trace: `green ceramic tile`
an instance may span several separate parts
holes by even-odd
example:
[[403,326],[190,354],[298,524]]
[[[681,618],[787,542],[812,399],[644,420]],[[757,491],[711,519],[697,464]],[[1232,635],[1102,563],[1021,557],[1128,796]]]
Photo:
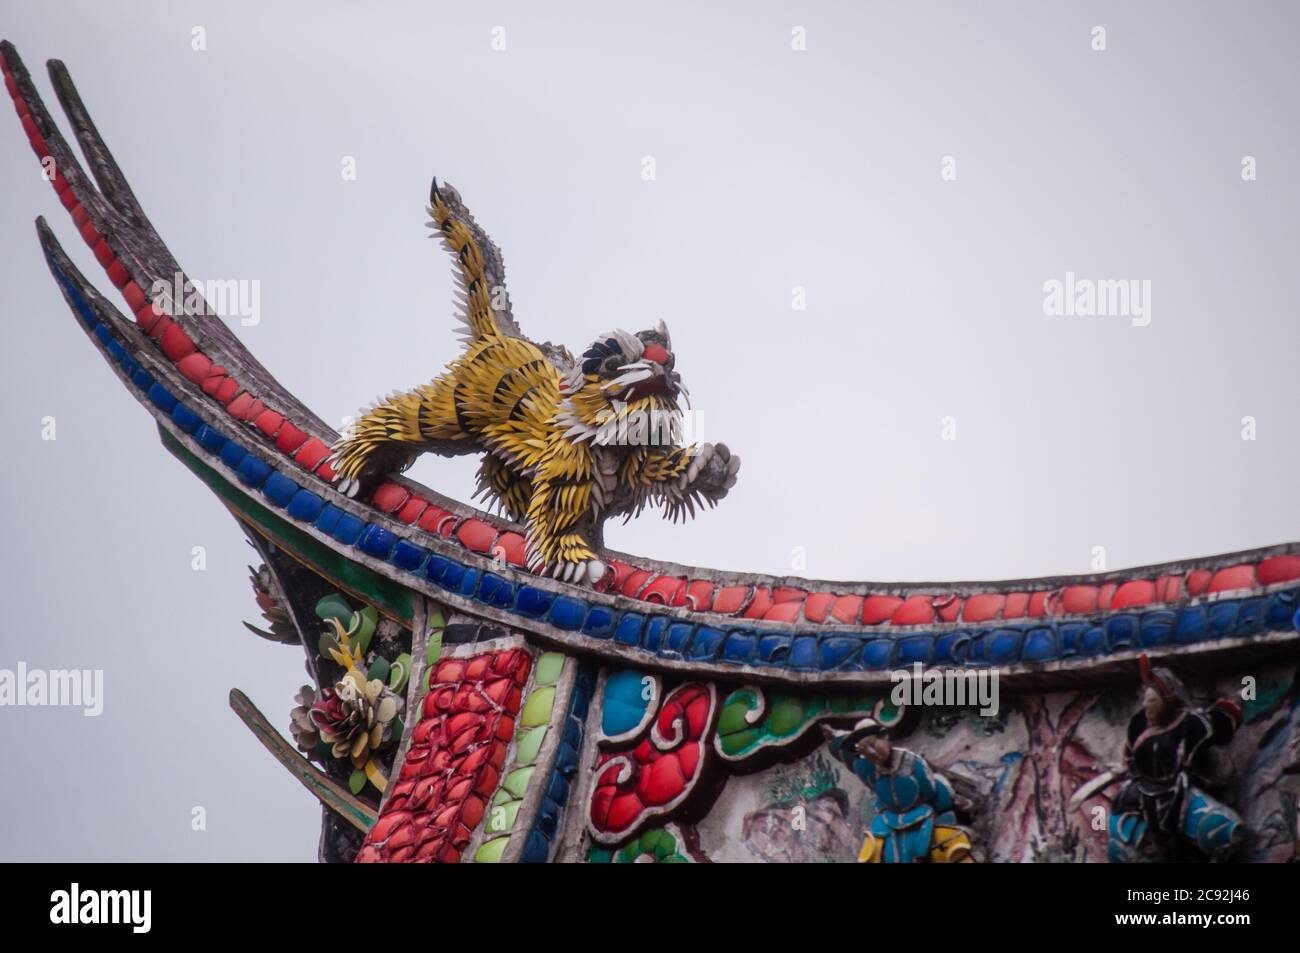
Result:
[[520,718],[520,726],[525,728],[548,724],[550,720],[555,696],[555,687],[546,687],[534,691],[528,699]]

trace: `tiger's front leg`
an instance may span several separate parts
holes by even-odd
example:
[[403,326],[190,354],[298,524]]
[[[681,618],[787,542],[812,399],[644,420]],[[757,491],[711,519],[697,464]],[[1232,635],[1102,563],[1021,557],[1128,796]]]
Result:
[[711,506],[724,497],[736,481],[741,458],[732,454],[726,444],[706,444],[648,450],[628,458],[624,475],[625,482],[639,486],[644,494],[658,498],[664,503],[667,514],[674,521],[694,512],[694,503],[702,501]]

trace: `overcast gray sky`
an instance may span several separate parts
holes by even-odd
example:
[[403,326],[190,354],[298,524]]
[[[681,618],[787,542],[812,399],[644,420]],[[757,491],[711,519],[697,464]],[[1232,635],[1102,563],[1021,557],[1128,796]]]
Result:
[[[262,323],[238,332],[273,374],[333,422],[382,392],[423,382],[455,354],[448,261],[422,228],[430,176],[450,180],[504,252],[515,313],[526,334],[579,347],[613,326],[635,331],[665,319],[708,440],[724,440],[745,460],[738,485],[721,506],[683,529],[646,517],[608,531],[615,548],[676,561],[784,574],[801,546],[809,577],[894,580],[1013,577],[1088,571],[1097,545],[1112,568],[1297,540],[1298,164],[1297,8],[1285,3],[793,3],[660,4],[4,3],[0,21],[57,111],[42,62],[62,58],[155,225],[192,276],[260,281]],[[159,446],[154,428],[83,337],[43,266],[31,222],[44,213],[87,274],[99,275],[8,111],[0,121],[0,251],[9,343],[0,353],[7,465],[2,467],[6,624],[0,632],[0,667],[103,668],[105,712],[0,707],[8,781],[0,791],[0,859],[313,859],[319,810],[227,709],[227,689],[241,686],[282,730],[303,672],[301,652],[256,640],[238,624],[258,617],[244,569],[254,554],[218,502]],[[1043,284],[1078,278],[1150,281],[1150,319],[1045,316]],[[441,491],[468,498],[475,461],[423,460],[413,475]],[[193,546],[207,547],[207,571],[191,571]],[[207,809],[207,831],[191,831],[192,807]],[[57,441],[41,440],[41,419],[57,418]],[[1242,180],[1244,156],[1255,157],[1257,180]]]

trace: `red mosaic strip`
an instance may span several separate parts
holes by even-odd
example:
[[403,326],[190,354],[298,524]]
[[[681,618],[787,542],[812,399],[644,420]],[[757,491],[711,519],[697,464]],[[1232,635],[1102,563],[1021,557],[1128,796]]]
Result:
[[528,652],[521,648],[486,653],[466,659],[446,658],[434,670],[401,770],[383,810],[356,857],[356,862],[458,862],[499,784],[531,665]]
[[[1221,592],[1253,589],[1300,578],[1300,556],[1285,555],[1236,566],[1113,583],[1072,585],[1057,591],[957,594],[868,595],[722,584],[662,574],[615,560],[598,589],[653,603],[741,618],[776,622],[873,626],[910,626],[949,622],[979,623],[1137,608]],[[188,333],[149,299],[113,251],[111,237],[103,235],[60,170],[51,181],[58,197],[114,286],[118,288],[140,328],[183,375],[230,414],[307,471],[332,481],[328,445],[243,387],[226,369],[201,352]],[[517,570],[526,571],[523,537],[481,517],[462,518],[389,481],[374,489],[369,503],[396,519],[489,558],[500,557]],[[7,63],[0,59],[5,84],[34,153],[43,160],[51,155]]]

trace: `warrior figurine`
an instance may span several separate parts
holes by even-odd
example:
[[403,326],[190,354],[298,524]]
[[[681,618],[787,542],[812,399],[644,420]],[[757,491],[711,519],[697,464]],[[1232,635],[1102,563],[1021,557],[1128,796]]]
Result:
[[868,716],[847,732],[825,728],[833,754],[844,762],[875,793],[877,812],[869,826],[858,862],[873,863],[974,863],[969,833],[957,823],[954,808],[968,805],[955,794],[945,777],[931,770],[925,760],[913,752],[893,746],[883,727]]
[[1213,768],[1211,747],[1228,743],[1242,719],[1241,707],[1229,699],[1220,699],[1207,709],[1192,708],[1182,683],[1167,669],[1151,667],[1145,654],[1140,660],[1143,691],[1142,706],[1131,718],[1123,751],[1126,778],[1111,806],[1109,854],[1110,862],[1193,859],[1197,856],[1224,861],[1245,839],[1240,815],[1205,792]]

